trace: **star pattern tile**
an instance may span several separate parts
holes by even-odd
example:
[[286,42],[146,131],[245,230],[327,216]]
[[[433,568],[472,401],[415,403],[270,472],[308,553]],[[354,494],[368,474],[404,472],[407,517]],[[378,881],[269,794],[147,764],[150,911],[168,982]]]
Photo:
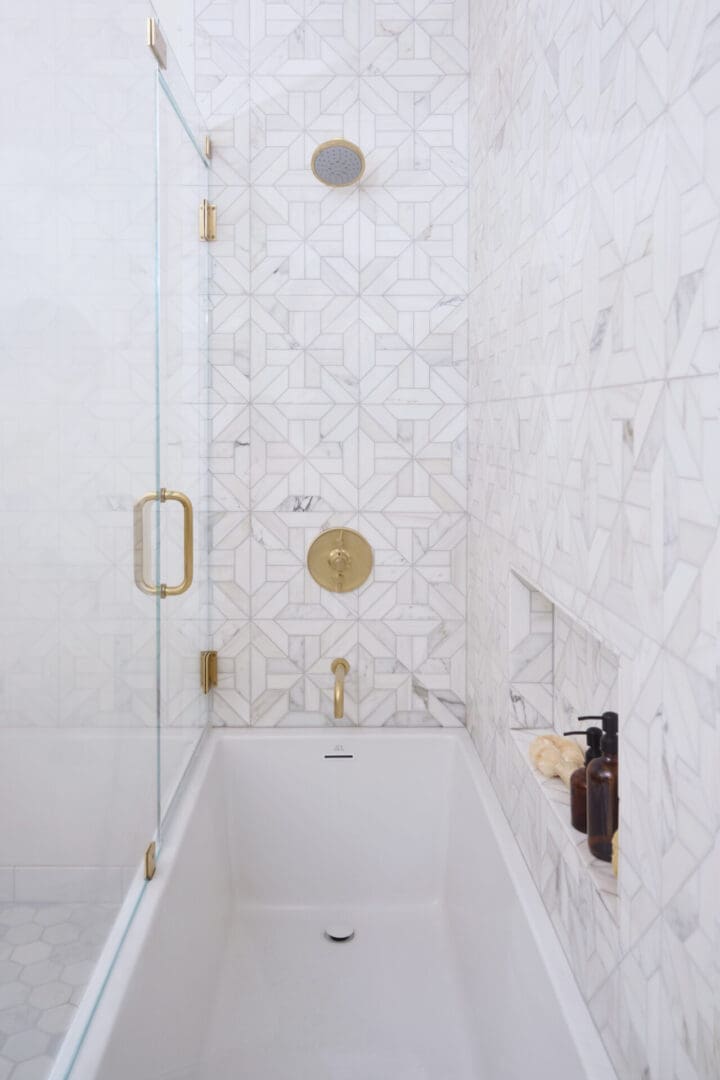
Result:
[[[354,723],[462,723],[464,651],[462,592],[466,498],[467,258],[468,214],[466,9],[463,3],[291,3],[236,5],[231,19],[220,19],[213,5],[198,10],[197,89],[219,140],[217,186],[221,234],[214,252],[211,354],[213,373],[212,520],[216,641],[231,651],[221,664],[223,688],[215,716],[221,723],[332,723],[330,660],[342,647],[349,651],[348,720]],[[308,545],[321,529],[337,523],[370,530],[378,543],[376,575],[365,591],[347,598],[325,594],[309,579],[304,563]],[[317,144],[340,135],[358,143],[366,153],[367,172],[359,186],[335,190],[319,184],[308,165]],[[397,556],[407,570],[394,580],[387,570]],[[396,612],[392,624],[380,627],[381,609]]]

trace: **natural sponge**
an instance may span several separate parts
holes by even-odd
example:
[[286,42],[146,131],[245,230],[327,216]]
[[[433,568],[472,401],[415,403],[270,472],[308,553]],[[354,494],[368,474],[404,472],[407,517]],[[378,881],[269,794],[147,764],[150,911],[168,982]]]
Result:
[[582,749],[572,740],[556,734],[544,734],[534,739],[529,748],[529,755],[534,766],[546,777],[559,776],[568,787],[570,777],[575,770],[584,764],[584,755]]

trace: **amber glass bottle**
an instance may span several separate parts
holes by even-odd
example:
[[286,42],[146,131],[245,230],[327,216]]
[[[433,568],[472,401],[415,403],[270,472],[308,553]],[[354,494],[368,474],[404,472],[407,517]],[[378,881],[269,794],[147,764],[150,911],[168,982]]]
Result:
[[590,762],[587,768],[587,822],[588,844],[591,853],[597,858],[608,862],[612,861],[612,837],[618,826],[618,714],[613,712],[605,712],[602,717],[602,726],[601,755]]
[[583,833],[587,833],[587,765],[601,754],[600,745],[602,734],[601,729],[593,726],[588,728],[583,732],[565,732],[564,735],[583,733],[586,737],[588,747],[585,756],[585,763],[573,772],[570,778],[570,788],[571,822],[574,828]]

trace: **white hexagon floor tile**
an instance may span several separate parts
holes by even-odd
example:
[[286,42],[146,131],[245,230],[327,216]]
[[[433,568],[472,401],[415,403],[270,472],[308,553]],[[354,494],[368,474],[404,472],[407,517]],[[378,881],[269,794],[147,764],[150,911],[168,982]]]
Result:
[[77,1006],[118,909],[115,905],[78,903],[68,904],[32,904],[0,903],[0,1080],[46,1080],[61,1042],[73,1019]]

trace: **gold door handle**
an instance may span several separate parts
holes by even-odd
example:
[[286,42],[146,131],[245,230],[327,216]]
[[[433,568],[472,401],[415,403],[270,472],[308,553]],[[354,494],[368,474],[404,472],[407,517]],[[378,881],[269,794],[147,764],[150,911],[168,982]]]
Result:
[[134,578],[136,586],[144,593],[150,595],[156,595],[161,592],[161,588],[149,582],[145,576],[146,554],[144,530],[144,510],[147,503],[158,500],[161,495],[157,492],[146,493],[134,506]]
[[[194,547],[193,530],[193,509],[191,501],[184,493],[163,488],[158,492],[152,492],[145,495],[134,505],[134,574],[135,582],[140,591],[149,595],[158,595],[162,598],[180,595],[189,589],[193,580]],[[144,507],[150,501],[178,501],[183,507],[183,579],[178,585],[154,584],[147,580],[145,571],[146,559],[144,528]]]
[[162,488],[160,494],[161,501],[175,501],[180,503],[183,509],[183,580],[176,586],[160,585],[161,597],[181,595],[189,589],[193,580],[194,547],[193,526],[193,509],[191,501],[188,496],[181,492]]

